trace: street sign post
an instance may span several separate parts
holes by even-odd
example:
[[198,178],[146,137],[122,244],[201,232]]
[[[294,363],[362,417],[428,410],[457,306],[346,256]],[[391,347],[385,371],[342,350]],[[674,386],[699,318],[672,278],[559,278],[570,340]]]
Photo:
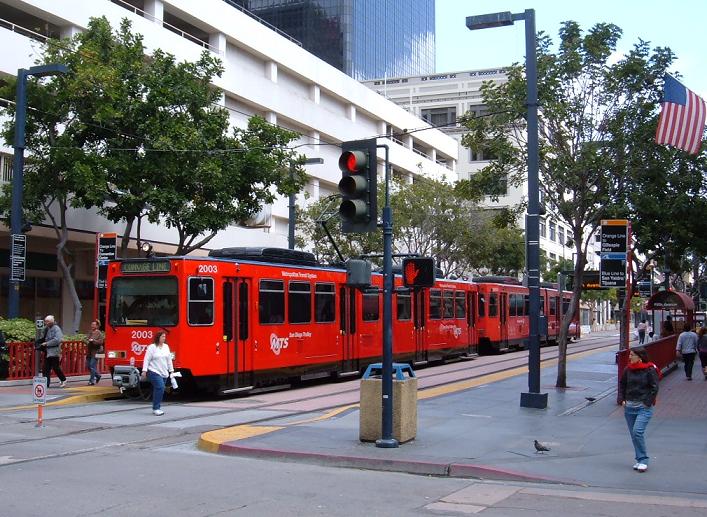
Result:
[[46,403],[47,378],[43,376],[35,376],[33,379],[33,403],[37,404],[37,422],[36,427],[42,427],[43,423],[43,408]]

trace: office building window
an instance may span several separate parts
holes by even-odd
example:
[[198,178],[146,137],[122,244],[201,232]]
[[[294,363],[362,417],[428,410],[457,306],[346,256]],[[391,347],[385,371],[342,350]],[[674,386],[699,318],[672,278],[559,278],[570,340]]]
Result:
[[558,231],[559,235],[558,242],[563,245],[565,244],[565,228],[562,226],[558,226]]
[[433,126],[448,126],[450,127],[456,125],[456,107],[446,107],[442,108],[421,109],[421,118]]
[[539,227],[540,235],[542,238],[546,238],[546,223],[544,220],[540,220]]
[[550,235],[549,237],[552,242],[556,241],[556,224],[554,221],[550,221],[549,228]]

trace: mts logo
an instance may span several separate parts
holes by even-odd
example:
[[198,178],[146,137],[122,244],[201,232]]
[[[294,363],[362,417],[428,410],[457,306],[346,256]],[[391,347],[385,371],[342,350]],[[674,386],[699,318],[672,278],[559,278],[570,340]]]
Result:
[[270,337],[270,346],[272,351],[275,355],[279,355],[282,350],[288,348],[288,338],[283,337],[279,337],[273,333]]

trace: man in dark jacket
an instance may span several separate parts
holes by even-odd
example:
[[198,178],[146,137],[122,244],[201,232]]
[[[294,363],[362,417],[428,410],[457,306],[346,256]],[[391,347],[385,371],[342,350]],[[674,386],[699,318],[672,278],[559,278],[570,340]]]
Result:
[[53,315],[47,315],[44,320],[45,326],[45,331],[43,341],[40,345],[40,349],[46,351],[46,356],[43,369],[43,374],[47,379],[47,389],[50,384],[50,374],[53,369],[59,378],[61,388],[66,387],[66,377],[63,372],[60,365],[61,353],[61,343],[63,336],[61,328],[55,323],[55,319]]

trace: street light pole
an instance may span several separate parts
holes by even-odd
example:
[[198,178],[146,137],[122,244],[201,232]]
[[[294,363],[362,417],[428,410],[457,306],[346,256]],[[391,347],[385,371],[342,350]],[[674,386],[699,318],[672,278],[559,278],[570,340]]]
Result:
[[[11,239],[14,243],[14,236],[22,235],[22,217],[23,181],[27,99],[26,94],[27,76],[41,77],[51,75],[65,74],[69,71],[65,64],[50,64],[32,67],[28,69],[18,69],[17,78],[15,108],[15,132],[13,145],[14,149],[12,185],[12,194],[10,223]],[[20,281],[11,279],[9,283],[8,300],[8,319],[19,317],[19,297]]]
[[[288,249],[294,250],[295,246],[295,236],[296,214],[296,194],[292,192],[289,196],[288,209]],[[324,160],[321,158],[307,158],[304,162],[305,165],[312,164],[323,164]],[[292,181],[294,178],[294,166],[290,164],[289,174]]]
[[528,9],[521,13],[504,12],[466,17],[466,26],[472,30],[511,25],[516,21],[524,20],[525,26],[527,101],[528,209],[526,217],[526,260],[528,275],[529,303],[529,372],[528,377],[529,391],[521,394],[520,406],[541,409],[547,408],[547,393],[540,393],[540,343],[539,332],[540,322],[539,215],[540,210],[539,189],[537,91],[537,68],[536,45],[535,14],[533,9]]

